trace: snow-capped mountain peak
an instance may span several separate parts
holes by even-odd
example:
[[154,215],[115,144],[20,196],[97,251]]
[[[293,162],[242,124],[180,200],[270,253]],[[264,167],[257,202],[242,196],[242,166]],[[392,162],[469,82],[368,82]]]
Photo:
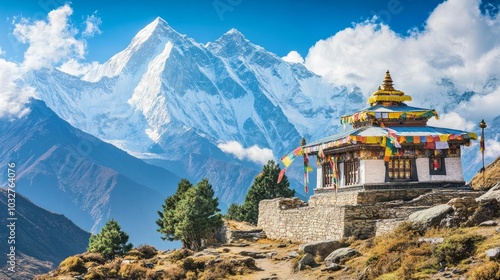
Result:
[[182,35],[170,27],[166,21],[159,17],[138,32],[131,41],[127,48],[112,57],[102,65],[96,69],[86,74],[83,79],[87,81],[96,82],[100,80],[104,77],[112,78],[124,73],[129,74],[143,71],[141,67],[162,52],[166,43],[170,41],[177,45],[183,44],[187,40],[185,35]]

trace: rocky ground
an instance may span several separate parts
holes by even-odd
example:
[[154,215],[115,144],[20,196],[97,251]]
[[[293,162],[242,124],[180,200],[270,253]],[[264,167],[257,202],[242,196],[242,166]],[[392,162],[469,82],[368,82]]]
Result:
[[[200,252],[192,252],[188,250],[158,251],[148,245],[135,249],[125,256],[106,262],[99,254],[87,253],[67,258],[56,270],[35,279],[301,279],[484,279],[500,279],[500,229],[498,225],[500,219],[485,222],[482,226],[452,228],[430,229],[422,234],[403,226],[393,234],[365,240],[355,240],[325,241],[308,244],[296,244],[255,237],[236,240],[230,243],[208,248]],[[249,231],[253,235],[256,229],[242,223],[242,232]],[[461,244],[469,244],[465,252],[454,250]],[[232,223],[233,229],[236,223]]]
[[261,279],[296,279],[300,280],[311,279],[445,279],[500,280],[500,183],[496,185],[477,199],[472,197],[457,197],[444,204],[420,211],[414,213],[392,233],[363,240],[346,239],[342,240],[327,240],[306,244],[297,244],[284,241],[267,239],[264,232],[247,224],[231,221],[227,222],[227,243],[209,247],[200,252],[194,252],[183,249],[168,251],[159,251],[152,247],[145,245],[134,249],[125,256],[106,262],[100,254],[87,253],[70,257],[63,261],[57,269],[47,274],[38,276],[37,280],[54,279]]

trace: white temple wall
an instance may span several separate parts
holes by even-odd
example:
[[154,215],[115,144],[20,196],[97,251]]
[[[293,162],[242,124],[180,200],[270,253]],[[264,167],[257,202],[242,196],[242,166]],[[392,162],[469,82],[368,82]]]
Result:
[[321,188],[325,187],[323,185],[323,177],[322,166],[320,165],[317,169],[317,177],[316,188]]
[[342,162],[340,163],[339,164],[339,169],[338,171],[340,180],[339,185],[341,187],[345,186],[347,184],[345,184],[344,167],[344,163]]
[[452,181],[460,182],[464,181],[462,169],[461,158],[445,158],[446,175],[430,175],[429,164],[429,158],[417,158],[416,162],[418,177],[418,182],[429,182]]
[[360,182],[361,184],[380,183],[384,183],[385,181],[386,169],[385,164],[383,160],[374,160],[368,159],[366,160],[360,160],[360,171],[361,175]]

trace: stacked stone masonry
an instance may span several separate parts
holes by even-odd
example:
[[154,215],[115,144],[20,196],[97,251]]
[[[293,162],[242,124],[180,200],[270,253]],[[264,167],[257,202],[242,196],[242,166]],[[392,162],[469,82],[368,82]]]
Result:
[[451,188],[434,189],[428,188],[415,189],[358,190],[338,192],[316,193],[309,199],[309,205],[296,198],[281,198],[261,201],[259,207],[259,217],[258,226],[264,230],[268,238],[280,240],[287,240],[297,242],[310,242],[331,239],[339,239],[352,236],[363,239],[371,237],[392,231],[413,212],[428,208],[440,204],[445,204],[451,199],[457,197],[475,197],[481,194],[472,190]]

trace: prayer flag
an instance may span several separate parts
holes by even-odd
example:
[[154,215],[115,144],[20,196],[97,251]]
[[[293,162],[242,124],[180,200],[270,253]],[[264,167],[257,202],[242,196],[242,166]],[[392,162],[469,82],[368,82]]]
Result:
[[286,167],[288,167],[293,161],[296,157],[302,155],[303,153],[302,147],[300,146],[294,150],[290,153],[281,158],[281,160]]
[[306,193],[308,193],[308,187],[309,181],[308,176],[308,172],[311,172],[312,170],[312,169],[309,165],[309,161],[307,153],[305,154],[304,155],[304,188]]
[[484,152],[485,150],[485,148],[484,137],[481,137],[480,142],[480,152]]
[[449,145],[447,141],[438,141],[440,142],[435,142],[435,148],[438,149],[449,149]]
[[279,184],[283,178],[285,174],[286,170],[286,167],[280,171],[277,182]]

